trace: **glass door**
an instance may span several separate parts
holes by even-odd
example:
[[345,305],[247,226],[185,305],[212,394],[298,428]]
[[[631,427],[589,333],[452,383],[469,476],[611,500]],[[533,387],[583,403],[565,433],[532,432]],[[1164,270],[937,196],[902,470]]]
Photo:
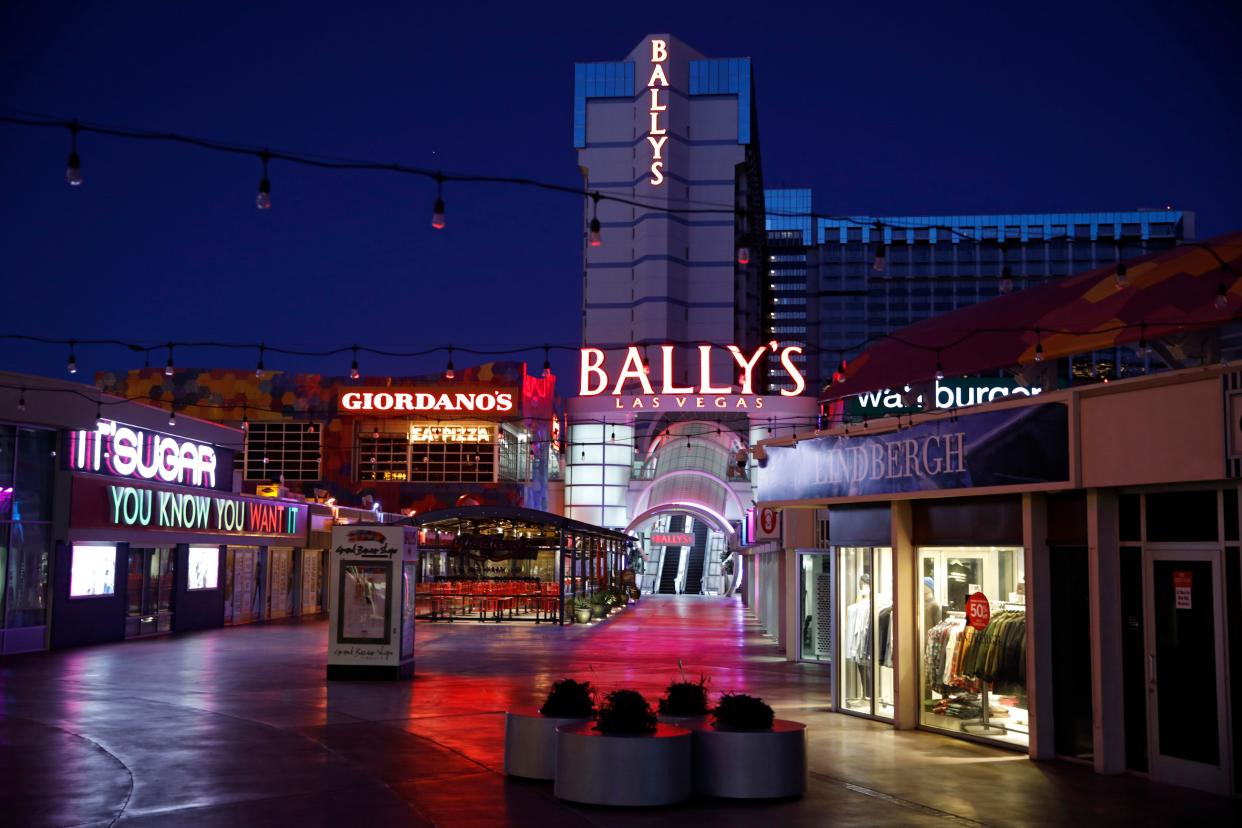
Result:
[[171,631],[173,610],[173,585],[174,571],[172,550],[168,548],[143,549],[130,548],[127,565],[127,610],[125,632],[126,638],[131,638]]
[[833,556],[825,551],[821,553],[800,553],[800,595],[801,615],[800,640],[800,659],[806,661],[818,661],[828,663],[832,661],[832,600],[831,567]]
[[895,696],[892,651],[892,556],[890,547],[838,547],[838,606],[840,638],[840,657],[838,672],[838,709],[884,719],[893,718]]
[[1219,550],[1161,550],[1145,549],[1147,631],[1147,680],[1151,775],[1161,781],[1223,793],[1229,790],[1229,754],[1225,683],[1225,652],[1221,590],[1221,556]]
[[228,547],[227,554],[225,624],[244,624],[258,620],[258,592],[259,584],[258,571],[259,557],[257,548],[249,547]]

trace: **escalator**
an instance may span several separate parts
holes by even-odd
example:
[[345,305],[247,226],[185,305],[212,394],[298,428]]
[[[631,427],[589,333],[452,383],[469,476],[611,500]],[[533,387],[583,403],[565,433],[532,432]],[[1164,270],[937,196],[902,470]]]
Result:
[[684,594],[698,595],[702,593],[702,580],[710,531],[708,525],[700,520],[695,520],[693,526],[694,544],[690,549],[684,590]]
[[[680,565],[680,559],[682,552],[682,547],[666,546],[663,551],[663,558],[658,589],[658,594],[677,594],[676,581]],[[682,515],[674,515],[669,518],[668,532],[684,532],[686,517]]]

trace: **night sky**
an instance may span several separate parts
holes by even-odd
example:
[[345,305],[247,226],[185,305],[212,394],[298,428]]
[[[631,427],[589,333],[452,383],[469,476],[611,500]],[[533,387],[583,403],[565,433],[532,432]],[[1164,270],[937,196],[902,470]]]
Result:
[[[766,185],[812,187],[819,213],[882,214],[1117,210],[1170,205],[1196,211],[1199,238],[1242,227],[1242,102],[1236,56],[1240,29],[1236,2],[984,3],[685,3],[429,4],[213,3],[5,3],[0,9],[0,108],[320,154],[581,184],[571,140],[572,63],[622,59],[646,33],[669,31],[710,57],[753,57]],[[581,302],[580,202],[577,197],[495,186],[457,185],[447,189],[448,229],[429,228],[435,185],[413,177],[272,166],[273,210],[255,210],[258,160],[90,135],[79,140],[85,185],[71,189],[64,180],[68,133],[0,125],[0,281],[5,333],[160,342],[194,337],[315,348],[354,342],[407,349],[436,345],[495,347],[579,342]],[[7,343],[0,368],[64,377],[65,349]],[[140,359],[120,349],[79,348],[80,377],[140,366]],[[177,365],[253,368],[255,352],[178,352]],[[415,373],[444,367],[440,356],[421,360],[363,358],[364,374]],[[350,357],[294,359],[268,355],[267,368],[344,374]],[[573,371],[567,352],[554,358],[559,374]]]

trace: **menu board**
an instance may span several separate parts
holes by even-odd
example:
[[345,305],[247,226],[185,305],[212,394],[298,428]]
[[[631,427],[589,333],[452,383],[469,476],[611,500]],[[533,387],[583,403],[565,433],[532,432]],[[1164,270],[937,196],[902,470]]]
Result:
[[341,608],[338,617],[338,641],[344,643],[390,643],[389,615],[390,611],[388,597],[392,571],[391,563],[350,563],[341,566]]

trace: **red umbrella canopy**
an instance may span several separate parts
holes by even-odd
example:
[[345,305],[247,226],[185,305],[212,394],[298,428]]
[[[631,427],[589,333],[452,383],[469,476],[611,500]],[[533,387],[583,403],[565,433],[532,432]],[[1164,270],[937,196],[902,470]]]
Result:
[[1172,249],[1127,261],[1126,283],[1120,287],[1115,264],[980,303],[913,324],[894,333],[864,351],[847,366],[843,376],[823,391],[821,401],[828,402],[865,392],[934,380],[938,364],[946,376],[973,374],[1035,361],[1038,345],[1047,359],[1114,347],[1144,338],[1151,340],[1193,328],[1214,327],[1242,316],[1242,230],[1201,242],[1188,242]]

